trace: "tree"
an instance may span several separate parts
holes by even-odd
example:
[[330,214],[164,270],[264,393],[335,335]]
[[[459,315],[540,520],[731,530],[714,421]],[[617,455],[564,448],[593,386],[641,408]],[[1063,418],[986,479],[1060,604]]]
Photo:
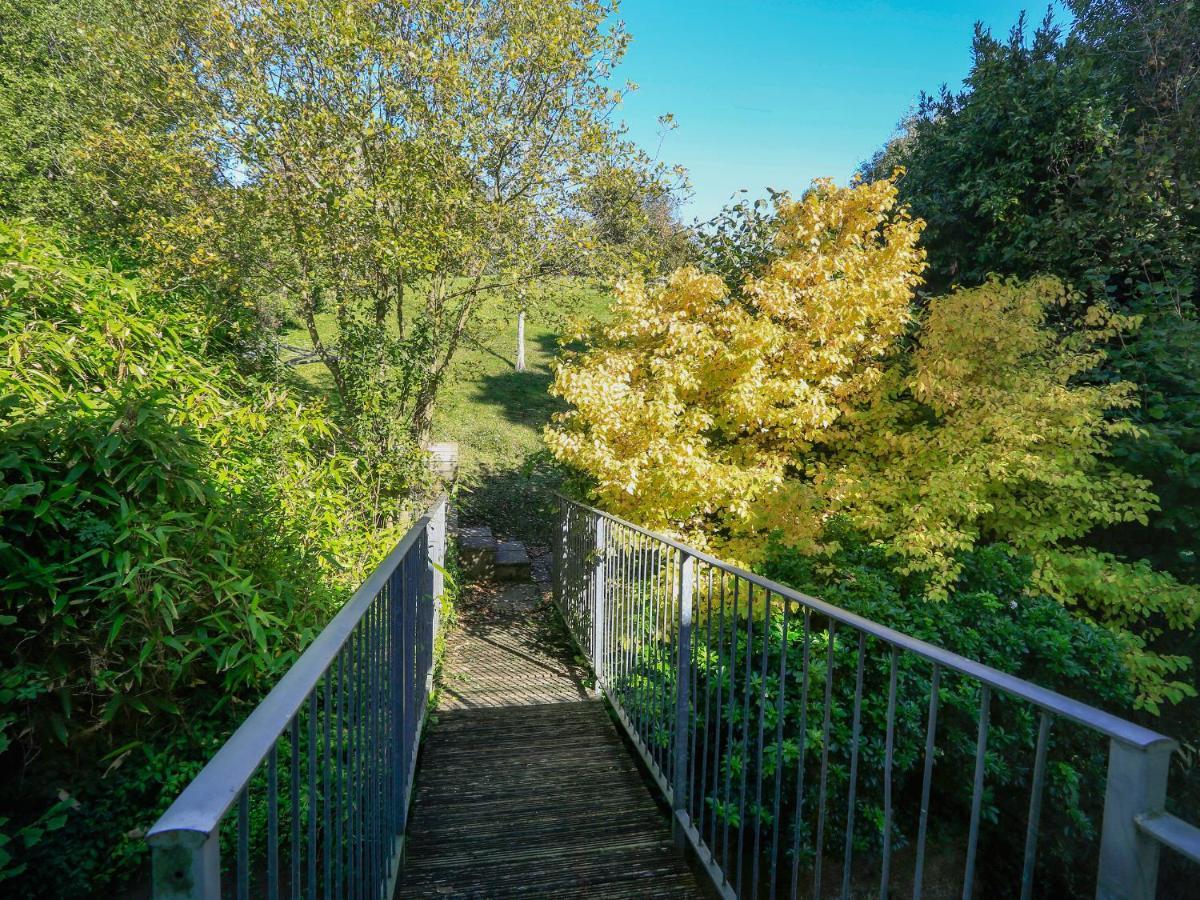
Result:
[[[474,323],[481,297],[560,272],[586,270],[597,261],[595,227],[578,205],[578,188],[615,158],[634,168],[648,165],[606,120],[619,96],[604,83],[627,42],[622,29],[605,25],[612,7],[592,0],[550,5],[509,2],[386,4],[307,0],[283,3],[222,2],[191,43],[177,77],[195,80],[220,114],[198,126],[224,182],[236,187],[239,208],[256,230],[250,254],[260,292],[277,291],[291,300],[332,378],[343,408],[363,425],[362,441],[389,455],[426,434],[437,394],[456,350]],[[323,335],[316,317],[324,310],[332,313],[337,332]]]
[[1138,331],[1114,339],[1103,376],[1136,384],[1140,402],[1121,413],[1139,426],[1139,436],[1119,438],[1112,450],[1128,471],[1150,480],[1162,503],[1144,525],[1133,521],[1104,528],[1094,539],[1115,552],[1147,558],[1189,580],[1200,578],[1192,537],[1200,522],[1200,361],[1195,352],[1200,333],[1195,307],[1200,290],[1195,261],[1200,252],[1200,120],[1196,87],[1200,21],[1195,5],[1185,2],[1080,2],[1072,4],[1078,20],[1067,35],[1047,20],[1029,36],[1021,20],[1005,41],[976,29],[973,66],[964,91],[924,98],[897,138],[866,168],[883,178],[898,164],[908,171],[899,184],[900,196],[928,224],[923,240],[929,254],[931,289],[984,284],[990,273],[1023,277],[1050,274],[1085,292],[1090,300],[1141,318]]
[[[1084,302],[1055,279],[997,281],[916,302],[925,255],[917,246],[921,228],[898,203],[893,180],[843,188],[820,181],[798,201],[780,200],[768,243],[737,214],[727,220],[751,243],[714,267],[728,273],[728,259],[760,260],[755,248],[769,246],[769,259],[731,291],[725,277],[685,267],[656,290],[635,282],[623,289],[611,321],[592,329],[587,350],[564,360],[552,389],[572,405],[546,432],[553,454],[581,471],[606,508],[751,564],[761,563],[773,546],[810,556],[831,551],[828,523],[837,517],[886,549],[900,574],[920,574],[930,600],[950,598],[967,554],[978,546],[1000,545],[1033,564],[1035,589],[1119,634],[1144,707],[1189,695],[1192,688],[1172,676],[1190,664],[1186,656],[1147,649],[1165,630],[1185,631],[1200,621],[1200,591],[1148,566],[1089,549],[1084,542],[1096,528],[1145,520],[1158,503],[1148,481],[1123,470],[1111,457],[1117,440],[1137,438],[1136,426],[1112,415],[1138,402],[1132,383],[1089,380],[1105,360],[1104,344],[1130,332],[1137,321]],[[1054,326],[1062,316],[1082,324],[1068,332]]]
[[217,111],[192,74],[187,50],[212,14],[212,3],[138,0],[50,0],[46,3],[5,0],[0,5],[0,206],[5,214],[54,223],[79,245],[111,257],[121,268],[137,269],[143,280],[168,291],[209,323],[209,351],[235,360],[244,371],[270,369],[274,360],[271,341],[260,327],[261,298],[250,291],[245,210],[238,205],[239,196],[214,163],[217,152],[206,139]]
[[638,277],[621,286],[610,322],[587,331],[588,352],[565,356],[551,389],[573,407],[557,417],[545,436],[556,457],[587,472],[605,506],[651,527],[668,527],[704,544],[718,542],[738,559],[753,559],[767,530],[782,528],[795,536],[812,535],[810,486],[789,476],[801,452],[825,441],[840,418],[880,375],[881,359],[910,323],[912,291],[920,280],[923,255],[916,245],[920,229],[895,202],[895,187],[889,180],[845,189],[820,180],[797,202],[781,197],[775,217],[777,257],[731,292],[722,278],[688,266],[673,273],[661,288],[650,288]]

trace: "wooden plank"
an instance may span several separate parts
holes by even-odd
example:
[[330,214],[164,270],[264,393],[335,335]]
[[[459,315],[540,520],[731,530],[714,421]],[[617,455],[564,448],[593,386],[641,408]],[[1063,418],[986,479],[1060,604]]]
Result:
[[467,598],[460,613],[460,627],[451,638],[438,713],[423,746],[406,843],[406,860],[398,897],[541,897],[682,898],[706,896],[672,842],[667,814],[655,802],[599,699],[590,691],[587,673],[577,659],[549,604],[532,585],[480,591]]

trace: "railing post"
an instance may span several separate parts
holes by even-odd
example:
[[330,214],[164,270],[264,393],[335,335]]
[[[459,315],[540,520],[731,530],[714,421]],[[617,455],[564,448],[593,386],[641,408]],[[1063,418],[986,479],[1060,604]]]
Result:
[[427,527],[427,541],[428,555],[432,571],[431,594],[434,604],[433,635],[436,637],[440,630],[441,608],[440,598],[444,590],[444,576],[442,571],[444,567],[447,536],[446,525],[448,502],[447,497],[442,497],[431,510]]
[[691,670],[692,597],[694,588],[695,558],[680,550],[677,585],[678,593],[678,619],[679,627],[677,640],[676,695],[672,806],[674,811],[672,829],[676,846],[682,850],[685,846],[684,818],[687,814],[687,773]]
[[1159,847],[1157,841],[1137,828],[1137,818],[1163,811],[1165,800],[1170,758],[1176,743],[1165,739],[1148,747],[1136,747],[1111,739],[1097,884],[1097,899],[1102,900],[1152,900],[1156,894]]
[[567,503],[559,497],[557,501],[558,506],[557,527],[552,557],[552,593],[554,604],[561,612],[564,608],[563,599],[563,584],[567,534]]
[[152,850],[152,893],[155,900],[221,900],[219,838],[216,832],[209,835],[197,831],[177,830],[152,835],[149,840]]
[[605,599],[606,588],[607,534],[606,521],[603,516],[595,515],[595,532],[593,548],[594,558],[592,577],[593,602],[591,607],[592,666],[596,676],[598,690],[602,685],[605,649],[604,645]]

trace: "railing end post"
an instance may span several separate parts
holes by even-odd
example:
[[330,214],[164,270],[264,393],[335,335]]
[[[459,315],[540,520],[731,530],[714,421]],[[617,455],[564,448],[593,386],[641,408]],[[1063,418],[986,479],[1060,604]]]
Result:
[[601,689],[605,673],[605,646],[606,594],[607,590],[606,573],[608,546],[607,541],[607,523],[602,516],[594,515],[594,524],[595,528],[593,545],[594,565],[592,574],[591,633],[592,666],[597,682],[597,690]]
[[676,814],[672,819],[675,846],[683,850],[687,843],[685,824],[690,813],[688,802],[687,778],[688,754],[688,735],[690,716],[692,602],[695,583],[696,559],[690,554],[680,550],[676,587],[678,607],[677,662],[676,673],[673,778],[673,804]]
[[1159,812],[1164,808],[1171,755],[1176,746],[1174,742],[1166,739],[1144,747],[1130,745],[1112,738],[1110,746],[1096,893],[1098,900],[1151,900],[1156,896],[1157,874],[1160,848],[1156,840],[1139,829],[1137,822],[1139,817]]
[[155,900],[221,900],[220,873],[219,838],[216,832],[210,834],[188,830],[173,830],[151,835],[148,840],[151,847],[152,865],[152,895]]

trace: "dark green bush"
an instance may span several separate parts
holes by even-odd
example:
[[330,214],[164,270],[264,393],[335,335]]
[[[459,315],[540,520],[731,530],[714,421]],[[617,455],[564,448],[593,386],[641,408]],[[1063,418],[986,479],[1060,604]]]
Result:
[[231,366],[207,355],[205,324],[192,319],[179,299],[147,292],[137,280],[73,255],[57,239],[26,223],[0,223],[0,654],[0,761],[14,776],[4,801],[2,830],[16,839],[0,849],[0,878],[38,873],[17,883],[26,895],[73,896],[110,885],[142,859],[141,832],[251,702],[286,669],[388,541],[369,539],[378,509],[353,460],[338,453],[325,414],[239,375]]
[[[703,799],[701,826],[717,855],[736,867],[740,837],[746,879],[757,830],[765,873],[776,812],[782,823],[777,861],[790,875],[800,752],[804,746],[803,820],[799,840],[801,869],[807,878],[813,865],[822,750],[828,619],[811,616],[808,696],[802,694],[804,619],[792,607],[787,625],[779,809],[774,806],[784,627],[781,599],[774,597],[764,649],[765,595],[757,590],[753,625],[745,619],[746,586],[743,582],[737,626],[732,619],[732,585],[727,585],[723,634],[716,600],[711,616],[704,601],[694,630],[697,652],[694,771],[690,775]],[[1031,566],[1002,546],[984,546],[963,557],[964,572],[950,601],[926,600],[921,579],[903,575],[884,553],[834,522],[829,535],[840,549],[823,557],[805,557],[776,546],[763,567],[763,574],[876,622],[1080,700],[1127,715],[1134,699],[1117,642],[1109,633],[1074,618],[1053,599],[1027,595]],[[1051,729],[1038,858],[1038,882],[1050,897],[1091,892],[1107,758],[1107,740],[1070,723],[1056,720]],[[1019,885],[1039,718],[1030,705],[992,692],[977,878],[985,896],[1007,896]],[[930,811],[929,856],[951,864],[953,877],[961,879],[970,813],[981,697],[978,682],[943,669]],[[904,889],[911,877],[919,814],[932,665],[906,652],[897,656],[892,835],[894,887]],[[869,638],[865,648],[854,836],[855,878],[869,879],[882,847],[884,771],[890,650]],[[823,876],[840,878],[847,822],[858,633],[843,625],[834,635]],[[653,753],[666,769],[674,711],[674,661],[657,636],[673,634],[671,623],[643,623],[643,651],[615,688]],[[761,768],[757,753],[760,720],[765,739]],[[743,782],[746,801],[745,825],[739,837]],[[729,826],[728,854],[722,837]]]
[[[834,526],[839,550],[825,558],[802,557],[777,547],[763,568],[769,576],[901,632],[1072,697],[1127,716],[1134,700],[1117,641],[1107,632],[1076,619],[1052,599],[1027,594],[1031,566],[1002,546],[984,546],[964,556],[964,572],[950,601],[927,601],[921,580],[898,575],[883,551]],[[1057,720],[1052,727],[1039,852],[1039,883],[1068,894],[1091,892],[1106,769],[1108,740],[1069,723]],[[979,873],[985,893],[1009,894],[1019,883],[1039,716],[1031,706],[993,691],[985,770]],[[965,847],[978,729],[979,685],[969,678],[943,671],[931,807],[931,841]],[[894,770],[894,848],[903,848],[916,837],[931,666],[903,652],[898,659]],[[888,651],[868,639],[864,681],[855,841],[860,849],[878,850],[881,840],[886,711],[890,665]],[[857,637],[841,628],[836,642],[830,790],[833,835],[844,833]],[[808,767],[812,772],[820,754],[822,695],[810,690]],[[785,717],[798,721],[800,701],[790,675],[785,697]],[[800,673],[799,629],[789,635],[789,672]],[[781,624],[777,617],[772,625],[769,659],[777,660]],[[813,653],[812,676],[823,687],[824,655]],[[768,711],[778,694],[778,680],[767,676]],[[773,768],[764,767],[763,775],[773,777]]]

